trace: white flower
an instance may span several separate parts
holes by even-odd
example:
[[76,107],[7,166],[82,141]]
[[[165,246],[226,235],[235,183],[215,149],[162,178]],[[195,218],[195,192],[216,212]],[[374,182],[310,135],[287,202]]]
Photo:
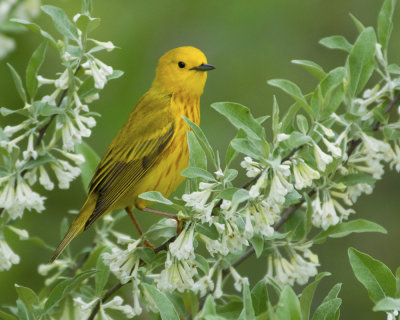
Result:
[[95,93],[93,94],[92,94],[88,96],[85,97],[84,100],[86,103],[90,103],[94,101],[99,99],[100,97],[99,93]]
[[[123,299],[119,296],[115,296],[113,299],[108,302],[101,305],[101,308],[104,312],[104,310],[109,309],[117,310],[123,312],[126,317],[128,318],[132,318],[136,315],[140,314],[142,312],[141,307],[139,312],[139,313],[134,312],[133,308],[129,305],[123,305]],[[134,296],[138,297],[137,291],[134,291]],[[111,317],[108,319],[112,319]]]
[[57,104],[56,100],[58,96],[61,91],[61,88],[57,88],[51,95],[47,95],[42,98],[41,101],[45,103],[47,103],[51,105],[56,106]]
[[62,150],[58,150],[60,151],[62,155],[71,160],[77,165],[79,165],[85,162],[85,159],[83,155],[81,154],[76,154],[68,152]]
[[86,73],[92,76],[94,80],[96,89],[103,89],[106,83],[107,83],[107,79],[106,76],[111,75],[113,71],[112,67],[106,65],[102,62],[99,60],[95,58],[93,58],[82,64],[83,67],[91,70],[86,70]]
[[44,166],[40,166],[39,169],[40,176],[39,179],[40,184],[47,190],[51,190],[54,188],[54,184],[50,179],[45,169],[44,170]]
[[217,277],[217,281],[214,292],[214,296],[215,298],[219,298],[222,297],[223,293],[222,288],[222,270],[219,270],[218,273]]
[[290,175],[290,166],[283,164],[281,164],[276,171],[274,177],[272,178],[269,195],[268,194],[267,202],[272,205],[274,204],[281,205],[285,202],[285,196],[294,189],[293,185],[287,181],[285,177]]
[[361,138],[366,149],[367,153],[368,153],[375,157],[384,159],[388,155],[390,154],[390,145],[387,143],[374,138],[374,137],[366,135],[366,134],[362,132],[361,134]]
[[61,189],[68,189],[69,187],[70,182],[74,179],[80,174],[80,170],[78,167],[74,167],[70,165],[67,161],[60,160],[56,163],[51,163],[50,165],[54,172],[57,178],[60,190]]
[[56,88],[64,89],[68,89],[69,73],[67,68],[61,75],[58,79],[55,80],[54,84]]
[[247,223],[247,216],[252,216],[254,223],[254,233],[259,233],[266,237],[270,237],[274,234],[274,230],[273,225],[280,216],[270,210],[269,209],[269,204],[265,201],[257,202],[250,206],[245,209],[246,215],[246,225]]
[[313,147],[314,155],[317,165],[318,169],[323,172],[326,168],[326,165],[332,162],[333,160],[332,156],[329,155],[323,152],[320,148],[315,142],[314,145],[314,149]]
[[256,177],[261,171],[260,166],[257,162],[253,161],[251,157],[245,157],[243,161],[242,161],[240,165],[245,169],[246,169],[246,175],[249,177]]
[[170,291],[177,290],[181,292],[192,289],[194,284],[193,277],[197,274],[197,270],[195,264],[190,260],[179,260],[172,256],[168,251],[165,267],[161,272],[159,278],[156,280],[158,288],[163,291]]
[[214,272],[214,265],[211,269],[210,267],[209,273],[206,275],[202,277],[194,283],[193,290],[196,294],[200,294],[200,298],[207,294],[207,292],[212,291],[214,288],[214,283],[212,279],[213,274]]
[[[64,272],[68,269],[72,267],[73,267],[74,263],[75,262],[70,259],[58,259],[54,261],[54,262],[46,264],[40,264],[38,268],[38,273],[41,275],[46,277],[45,283],[46,287],[57,281]],[[52,274],[49,278],[48,274],[54,270],[56,270],[54,274]]]
[[26,136],[27,135],[23,134],[14,139],[10,141],[8,141],[4,140],[0,141],[0,146],[6,148],[9,153],[11,153],[14,148],[20,149],[18,148],[20,147],[16,144],[25,138]]
[[188,223],[185,228],[179,235],[175,241],[169,245],[169,249],[171,254],[180,260],[185,259],[194,259],[195,255],[194,254],[194,249],[193,245],[194,239],[194,224],[189,225]]
[[12,266],[14,264],[18,264],[20,261],[20,257],[12,251],[12,250],[8,245],[5,239],[0,238],[0,271],[9,270]]
[[231,266],[230,265],[229,269],[232,276],[235,282],[234,283],[234,288],[239,292],[241,292],[244,285],[249,285],[249,282],[247,277],[241,277],[239,273]]
[[390,163],[390,167],[392,170],[394,166],[397,172],[400,172],[400,148],[398,144],[396,142],[394,145],[394,151],[391,147],[390,152],[391,156]]
[[28,143],[27,150],[23,152],[23,156],[25,160],[29,159],[30,158],[37,159],[38,154],[36,150],[34,148],[34,143],[33,138],[34,140],[34,135],[32,134],[31,133],[28,139]]
[[104,253],[102,256],[105,264],[109,265],[111,272],[120,280],[122,284],[126,283],[131,280],[135,283],[138,283],[138,270],[140,262],[140,259],[136,253],[137,247],[141,241],[141,238],[130,242],[126,250],[122,250],[114,246],[111,253]]
[[317,123],[323,131],[326,136],[330,138],[332,138],[334,135],[334,131],[331,129],[326,127],[320,123]]
[[38,81],[39,86],[44,85],[50,84],[54,84],[56,80],[44,78],[43,76],[39,75],[36,76],[36,77]]
[[25,123],[21,123],[15,126],[9,126],[7,125],[3,130],[4,134],[8,137],[10,137],[21,130],[27,127]]
[[78,95],[76,90],[73,95],[74,96],[74,100],[76,107],[76,109],[75,109],[77,113],[82,110],[88,112],[89,112],[89,110],[88,106],[82,103]]
[[384,67],[388,66],[387,65],[386,59],[385,61],[383,54],[382,49],[382,48],[381,44],[377,43],[376,42],[376,46],[375,55],[380,64]]
[[342,156],[342,151],[338,146],[333,143],[329,142],[326,138],[322,138],[322,140],[325,145],[328,149],[330,153],[331,153],[333,157],[338,158]]
[[281,133],[277,135],[277,142],[281,142],[286,140],[290,138],[290,135],[283,133]]
[[21,229],[14,227],[10,225],[8,225],[7,228],[12,231],[18,236],[20,240],[25,240],[29,238],[29,234],[27,230],[23,229]]
[[116,48],[112,42],[111,41],[103,42],[98,41],[94,39],[88,39],[91,40],[93,42],[97,45],[104,48],[105,50],[109,52],[115,49]]
[[295,180],[295,188],[299,190],[303,189],[304,188],[309,187],[312,185],[312,181],[320,178],[320,176],[319,172],[313,169],[309,166],[301,159],[295,161],[295,163],[293,167],[293,172]]

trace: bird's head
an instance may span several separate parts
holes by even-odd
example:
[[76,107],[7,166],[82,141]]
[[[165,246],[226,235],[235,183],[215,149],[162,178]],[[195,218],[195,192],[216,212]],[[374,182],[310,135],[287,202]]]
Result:
[[204,87],[207,77],[207,71],[214,69],[216,68],[214,66],[207,64],[207,60],[204,54],[199,49],[188,46],[183,47],[179,47],[166,52],[159,60],[155,78],[153,82],[153,86],[171,93],[183,93],[191,95],[196,95],[200,96],[203,92]]

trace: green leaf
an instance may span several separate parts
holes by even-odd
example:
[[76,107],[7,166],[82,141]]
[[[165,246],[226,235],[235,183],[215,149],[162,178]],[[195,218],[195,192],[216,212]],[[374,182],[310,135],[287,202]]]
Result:
[[263,152],[260,151],[252,142],[247,139],[243,138],[236,138],[232,140],[230,144],[234,150],[238,152],[251,157],[255,159],[259,159],[259,158],[264,156]]
[[80,163],[81,175],[81,180],[85,191],[86,191],[93,176],[99,162],[100,162],[100,158],[97,154],[92,148],[92,147],[85,142],[83,142],[80,144],[75,145],[76,151],[78,153],[84,156],[85,160],[86,161],[81,164]]
[[91,15],[93,11],[93,1],[91,0],[83,0],[82,3],[81,11],[87,15]]
[[335,320],[337,311],[338,311],[342,301],[340,298],[336,298],[330,300],[323,303],[318,307],[313,315],[312,320]]
[[228,169],[227,171],[226,169],[225,176],[225,182],[230,182],[234,180],[238,175],[238,171],[235,169]]
[[377,232],[386,234],[387,233],[386,229],[379,225],[373,222],[366,220],[362,219],[353,220],[348,222],[344,222],[330,227],[326,230],[321,232],[315,236],[313,240],[315,244],[320,244],[326,241],[327,237],[334,238],[339,238],[344,237],[352,233],[373,232]]
[[243,309],[244,319],[246,319],[251,320],[255,318],[255,313],[252,302],[252,297],[248,284],[245,284],[243,288]]
[[267,282],[263,279],[261,279],[253,288],[251,293],[252,297],[252,301],[255,314],[256,315],[262,314],[263,312],[267,311],[268,307],[268,300],[269,300],[267,288]]
[[17,305],[18,316],[19,320],[33,320],[33,316],[29,309],[26,306],[19,298],[16,303]]
[[300,108],[301,108],[300,104],[296,102],[292,105],[291,105],[289,109],[282,119],[280,131],[283,132],[287,131],[287,130],[291,125],[294,118],[297,114]]
[[297,125],[299,129],[303,134],[307,134],[309,128],[307,119],[306,118],[306,117],[300,114],[299,113],[296,117]]
[[11,64],[7,63],[7,65],[11,71],[12,77],[18,93],[24,103],[28,102],[27,101],[27,99],[24,87],[23,86],[21,78],[17,72],[13,67]]
[[79,37],[78,32],[76,28],[69,19],[64,11],[60,8],[54,6],[48,5],[45,5],[41,6],[42,11],[43,11],[50,16],[56,29],[65,37],[76,41],[79,42]]
[[24,167],[23,166],[24,170],[29,170],[43,165],[47,163],[54,162],[56,161],[56,159],[48,154],[42,156],[39,156],[37,159],[31,160],[30,159]]
[[351,95],[356,96],[364,87],[373,73],[375,61],[374,58],[375,54],[375,50],[376,38],[374,30],[372,27],[368,27],[360,34],[355,43],[352,49],[348,58],[348,62],[349,74],[350,78],[349,89]]
[[202,270],[205,275],[208,275],[209,271],[209,265],[207,259],[205,259],[202,255],[198,254],[196,254],[195,258],[196,266]]
[[63,280],[54,287],[48,296],[48,298],[44,306],[45,313],[47,313],[63,299],[74,286],[80,283],[86,279],[94,275],[97,272],[94,270],[88,270],[90,271],[83,272],[77,275],[73,278],[70,278]]
[[295,131],[291,133],[289,138],[288,139],[284,141],[284,143],[288,148],[289,149],[293,149],[297,147],[301,146],[307,143],[312,141],[312,139],[308,136],[300,132]]
[[264,245],[264,241],[263,237],[259,234],[256,234],[250,241],[252,245],[255,250],[256,256],[258,258],[260,257],[263,251]]
[[204,304],[203,308],[201,312],[201,315],[204,317],[208,315],[216,315],[216,307],[213,295],[208,295]]
[[396,299],[391,297],[386,297],[381,300],[377,302],[373,308],[373,311],[389,311],[400,310],[400,298]]
[[278,306],[276,312],[277,319],[301,320],[301,314],[300,303],[294,291],[290,286],[286,285],[282,291],[279,300]]
[[160,239],[169,239],[173,237],[176,233],[176,225],[172,225],[168,223],[166,223],[166,221],[170,221],[170,219],[161,219],[156,223],[152,224],[149,229],[145,232],[146,238],[147,238],[152,241]]
[[38,87],[37,73],[41,66],[44,60],[48,42],[44,40],[34,52],[28,64],[26,72],[26,84],[27,90],[32,100],[33,100],[36,94]]
[[213,150],[204,133],[196,124],[189,119],[183,116],[182,117],[192,130],[193,131],[201,146],[206,154],[208,158],[212,160],[214,165],[217,167],[216,165],[215,156]]
[[108,248],[104,248],[102,252],[99,255],[97,259],[96,267],[95,282],[95,295],[97,296],[101,296],[104,288],[107,283],[109,277],[110,271],[110,270],[109,266],[105,264],[103,259],[102,254],[106,252],[110,252],[112,251]]
[[225,189],[220,192],[217,196],[216,198],[232,201],[232,198],[234,194],[239,188],[234,187],[230,187],[230,188]]
[[288,80],[284,79],[272,79],[267,82],[269,85],[274,86],[279,88],[288,94],[293,98],[303,107],[306,112],[310,115],[312,114],[311,108],[308,104],[303,94],[298,86],[294,83]]
[[350,44],[346,38],[340,35],[336,35],[332,36],[326,37],[319,41],[320,44],[330,49],[337,49],[342,50],[348,53],[350,53],[352,49],[352,45]]
[[156,191],[148,191],[150,192],[145,192],[139,195],[138,197],[142,199],[163,204],[169,205],[173,204],[170,200],[166,199],[160,192]]
[[45,31],[40,28],[40,26],[34,23],[20,19],[11,19],[10,21],[17,23],[36,33],[40,35],[46,40],[48,40],[53,47],[57,50],[58,50],[58,47],[56,42],[52,36]]
[[16,317],[1,310],[0,311],[0,319],[5,320],[19,320]]
[[202,223],[204,224],[197,223],[195,227],[195,230],[200,233],[204,235],[213,240],[215,240],[219,239],[219,233],[216,228],[214,224],[210,225],[207,223]]
[[145,262],[145,263],[150,264],[152,263],[155,257],[155,253],[154,252],[151,248],[145,247],[139,247],[141,248],[137,248],[135,252],[139,257],[139,258]]
[[338,284],[335,284],[324,299],[323,302],[337,298],[342,286],[342,284],[340,283],[336,283]]
[[160,313],[161,319],[166,320],[179,320],[179,317],[177,312],[174,306],[165,294],[161,293],[159,290],[152,286],[146,283],[142,283],[142,284],[146,289],[154,301],[156,306]]
[[243,189],[239,189],[233,194],[232,199],[232,207],[234,207],[237,205],[238,205],[243,202],[248,200],[249,198],[249,193],[247,190]]
[[312,225],[312,221],[313,209],[312,202],[309,196],[305,192],[304,197],[306,201],[307,207],[307,208],[304,221],[304,236],[306,237],[309,233],[311,231]]
[[279,106],[275,94],[273,97],[273,103],[272,122],[272,129],[274,137],[275,140],[278,134],[280,130],[279,113]]
[[306,60],[292,60],[291,62],[294,64],[296,64],[304,67],[309,73],[313,75],[320,80],[325,77],[326,74],[321,66],[312,61]]
[[389,140],[396,140],[400,138],[400,131],[397,127],[397,125],[396,123],[392,125],[391,124],[385,125],[383,128],[383,133],[385,138]]
[[46,117],[50,116],[54,114],[63,114],[64,112],[65,111],[58,107],[50,104],[39,101],[35,101],[33,104],[33,108],[34,108],[36,114],[40,116],[44,116]]
[[308,285],[303,291],[300,298],[300,305],[301,309],[302,319],[309,319],[310,312],[311,306],[315,291],[320,281],[325,277],[330,275],[331,274],[327,272],[323,272],[319,274],[318,274],[313,282]]
[[349,248],[348,253],[351,266],[356,277],[363,285],[367,290],[372,301],[376,303],[387,296],[394,296],[396,291],[396,280],[390,269],[383,263],[353,248]]
[[365,29],[365,27],[361,21],[352,14],[350,12],[350,16],[357,29],[360,33]]
[[379,42],[385,50],[387,49],[389,41],[393,27],[393,21],[392,21],[396,0],[385,0],[380,11],[378,18],[378,38]]
[[[321,82],[319,86],[320,88],[320,92],[315,92],[322,95],[317,98],[322,99],[322,103],[319,107],[321,111],[321,120],[325,119],[325,118],[330,116],[334,112],[335,112],[342,102],[344,98],[344,90],[343,81],[346,74],[346,70],[342,67],[338,67],[330,71],[326,77]],[[315,111],[313,106],[314,113]],[[317,114],[314,114],[315,117]],[[315,98],[315,96],[312,97]]]
[[87,15],[83,14],[81,14],[75,23],[78,28],[83,32],[87,34],[91,32],[97,28],[100,24],[100,19],[98,18],[93,18]]
[[342,183],[346,185],[347,186],[351,186],[359,184],[364,183],[372,185],[375,183],[375,179],[370,175],[366,173],[352,173],[345,176],[340,177],[337,181],[338,183]]
[[190,157],[189,164],[190,167],[197,167],[206,170],[207,168],[207,157],[204,151],[199,142],[195,136],[192,132],[188,130],[187,133],[187,138]]
[[387,66],[387,71],[390,73],[396,74],[400,74],[400,66],[396,64],[391,64]]
[[237,103],[227,102],[218,102],[211,104],[211,107],[224,116],[238,129],[244,130],[248,136],[254,139],[258,140],[265,137],[265,133],[263,128],[252,115],[247,107]]
[[19,298],[32,313],[33,313],[35,309],[33,308],[39,306],[39,298],[33,290],[27,287],[21,286],[15,283],[15,287]]
[[190,167],[183,170],[182,169],[181,175],[185,177],[193,179],[198,178],[205,179],[203,180],[215,182],[216,181],[213,175],[209,172],[203,169],[194,167]]

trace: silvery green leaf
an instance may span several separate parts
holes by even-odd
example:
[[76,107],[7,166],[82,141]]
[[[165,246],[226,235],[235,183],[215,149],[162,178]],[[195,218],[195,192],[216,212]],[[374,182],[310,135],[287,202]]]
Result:
[[190,167],[183,170],[182,169],[181,175],[185,177],[193,179],[198,178],[205,179],[203,180],[215,182],[216,181],[213,175],[209,172],[203,169],[194,167]]
[[32,100],[35,97],[38,87],[37,73],[43,63],[47,47],[47,41],[43,41],[39,46],[34,52],[28,64],[26,72],[26,84],[27,90]]
[[85,191],[87,189],[96,169],[100,161],[100,158],[93,148],[85,142],[83,142],[80,144],[75,145],[76,151],[78,153],[84,156],[85,160],[86,161],[81,164],[80,163],[81,175],[81,180]]
[[36,33],[40,35],[45,39],[48,40],[51,45],[57,50],[58,50],[58,47],[56,42],[52,36],[45,31],[40,28],[40,26],[34,23],[20,19],[11,19],[11,21],[19,24]]
[[206,170],[207,168],[207,157],[204,151],[199,142],[195,136],[192,131],[187,131],[187,138],[190,157],[189,162],[189,166],[192,167],[197,167]]
[[11,71],[12,77],[18,93],[24,103],[28,102],[27,101],[26,93],[24,88],[23,85],[21,78],[17,72],[11,64],[7,63],[7,65]]
[[218,102],[213,104],[210,106],[227,118],[237,129],[241,129],[245,131],[247,135],[253,139],[259,140],[265,137],[265,133],[263,128],[252,115],[247,107],[237,103],[227,102]]
[[294,64],[300,65],[300,66],[304,67],[307,71],[318,79],[320,80],[325,77],[326,74],[325,73],[322,67],[316,63],[312,61],[306,60],[292,60],[291,62]]
[[150,192],[145,192],[139,195],[138,197],[142,199],[163,204],[169,205],[173,204],[172,202],[163,196],[160,192],[156,191],[148,191]]
[[301,314],[300,303],[295,293],[292,288],[288,285],[286,285],[281,292],[278,304],[276,311],[277,318],[281,319],[302,320]]
[[373,302],[377,303],[384,298],[390,296],[394,297],[396,290],[396,280],[390,269],[383,263],[373,258],[372,257],[353,248],[349,248],[348,253],[351,266],[356,277],[363,285],[367,289],[369,296]]
[[164,293],[161,292],[153,286],[150,285],[146,283],[142,283],[142,284],[145,288],[152,298],[156,306],[160,313],[160,315],[162,320],[178,320],[180,319],[176,310],[174,306]]
[[377,27],[378,35],[378,39],[380,44],[382,45],[383,49],[387,49],[389,41],[393,27],[393,15],[396,2],[396,0],[385,0],[383,4],[379,13],[378,20],[378,29]]
[[344,36],[339,35],[335,35],[333,36],[325,37],[319,41],[320,44],[330,49],[338,49],[344,51],[348,53],[352,50],[352,46]]
[[374,28],[369,27],[364,29],[357,39],[352,49],[348,58],[349,82],[349,91],[352,96],[356,96],[364,87],[373,73],[375,64],[375,50],[376,38]]
[[79,42],[79,37],[78,32],[76,28],[69,19],[66,14],[61,8],[49,5],[45,5],[41,6],[42,11],[43,11],[50,16],[56,29],[65,37],[76,41]]

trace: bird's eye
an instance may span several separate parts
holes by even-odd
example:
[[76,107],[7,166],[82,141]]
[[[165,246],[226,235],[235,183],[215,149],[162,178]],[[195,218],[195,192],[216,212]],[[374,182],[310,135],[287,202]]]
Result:
[[179,62],[178,63],[179,68],[185,68],[185,63],[181,61]]

